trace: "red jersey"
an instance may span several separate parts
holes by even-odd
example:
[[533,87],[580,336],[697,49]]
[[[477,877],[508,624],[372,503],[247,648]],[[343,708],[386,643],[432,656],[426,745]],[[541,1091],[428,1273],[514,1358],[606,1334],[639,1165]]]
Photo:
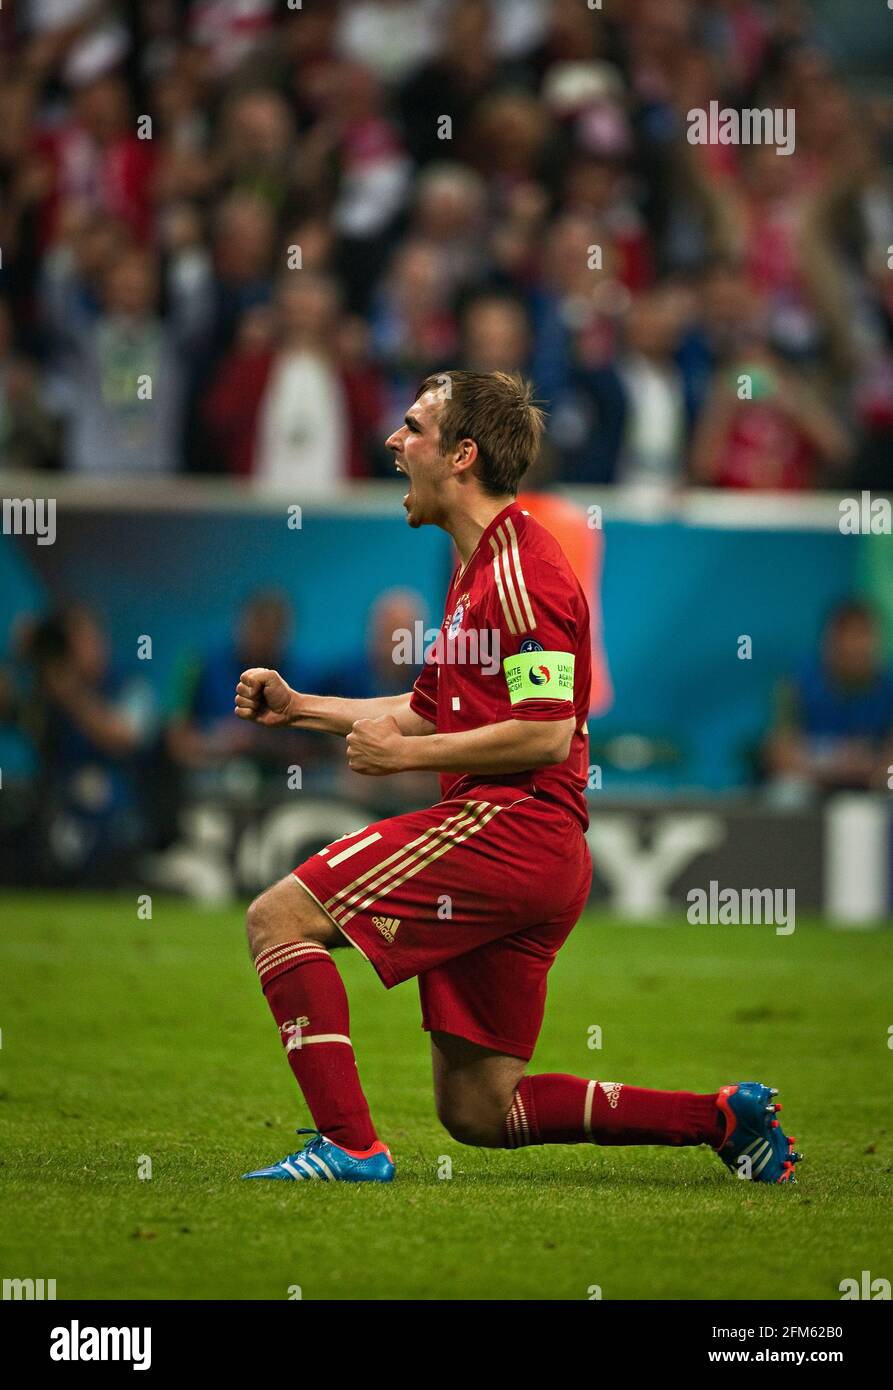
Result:
[[509,785],[566,808],[586,827],[589,819],[585,795],[589,765],[587,722],[591,683],[590,613],[583,591],[555,537],[514,501],[489,524],[464,569],[457,565],[447,595],[442,626],[426,657],[426,664],[413,689],[410,708],[436,725],[438,733],[460,732],[509,720],[562,720],[573,716],[576,722],[569,755],[562,764],[510,774],[449,773],[441,775],[442,799],[464,797],[480,786]]

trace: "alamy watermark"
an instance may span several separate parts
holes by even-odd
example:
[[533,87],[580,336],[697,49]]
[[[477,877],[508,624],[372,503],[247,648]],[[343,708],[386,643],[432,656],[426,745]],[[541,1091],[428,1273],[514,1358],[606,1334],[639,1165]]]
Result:
[[708,108],[693,108],[687,112],[687,141],[693,145],[774,145],[777,155],[790,156],[795,150],[795,112],[794,108],[742,109],[723,107],[715,100],[710,102]]
[[4,535],[22,535],[35,536],[38,545],[52,545],[56,538],[56,500],[39,498],[3,498],[2,503],[2,523],[0,529]]
[[151,1366],[151,1327],[105,1327],[83,1326],[75,1319],[67,1326],[57,1326],[51,1330],[50,1359],[54,1361],[76,1362],[81,1361],[118,1361],[131,1362],[134,1371],[148,1370]]
[[43,1301],[56,1299],[56,1279],[47,1279],[42,1277],[37,1279],[31,1278],[3,1278],[2,1283],[2,1299],[6,1301],[27,1300]]
[[688,909],[686,918],[690,924],[735,925],[775,925],[776,935],[790,935],[795,929],[795,889],[750,889],[720,888],[717,880],[711,880],[707,889],[693,888],[687,894]]
[[839,501],[839,531],[845,535],[893,535],[893,505],[889,498],[881,496],[873,497],[870,491],[864,489],[858,498],[846,497]]
[[461,618],[457,610],[448,628],[426,628],[421,620],[415,620],[412,630],[405,628],[396,629],[392,634],[392,659],[395,665],[419,666],[423,664],[480,666],[482,675],[496,675],[501,668],[500,633],[498,629],[461,628]]
[[838,1285],[841,1296],[841,1301],[860,1300],[874,1301],[891,1299],[891,1282],[883,1277],[873,1278],[871,1272],[867,1270],[861,1270],[861,1280],[854,1277],[844,1278]]

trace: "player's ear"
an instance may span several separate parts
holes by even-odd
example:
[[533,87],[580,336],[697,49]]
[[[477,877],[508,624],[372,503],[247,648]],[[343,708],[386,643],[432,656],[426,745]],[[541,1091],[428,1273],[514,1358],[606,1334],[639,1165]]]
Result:
[[456,447],[455,456],[456,468],[463,473],[470,469],[478,461],[478,448],[476,443],[473,439],[467,438],[459,441]]

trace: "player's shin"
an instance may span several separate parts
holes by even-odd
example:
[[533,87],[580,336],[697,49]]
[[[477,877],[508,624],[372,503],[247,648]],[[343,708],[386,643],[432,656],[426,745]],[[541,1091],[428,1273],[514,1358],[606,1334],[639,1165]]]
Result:
[[505,1121],[504,1146],[510,1149],[535,1144],[588,1142],[603,1145],[694,1145],[705,1143],[715,1147],[723,1141],[724,1125],[713,1094],[705,1095],[680,1091],[655,1091],[612,1082],[586,1079],[564,1074],[543,1074],[521,1078]]
[[315,942],[298,940],[270,947],[259,954],[255,963],[261,985],[278,1027],[288,1060],[313,1117],[316,1128],[329,1139],[352,1152],[366,1151],[377,1139],[360,1081],[349,1033],[349,1007],[344,985],[328,949]]

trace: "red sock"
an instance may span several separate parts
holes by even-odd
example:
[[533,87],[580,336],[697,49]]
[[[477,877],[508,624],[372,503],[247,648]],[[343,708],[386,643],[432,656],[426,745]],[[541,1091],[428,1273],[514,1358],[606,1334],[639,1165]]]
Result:
[[349,1035],[349,1007],[343,983],[328,949],[316,943],[298,940],[268,948],[260,953],[255,963],[266,999],[276,1020],[287,1057],[319,1132],[351,1151],[364,1151],[377,1141],[362,1088]]
[[601,1145],[624,1145],[645,1144],[674,1145],[721,1144],[726,1126],[716,1103],[716,1095],[650,1090],[609,1082],[602,1082],[561,1074],[547,1074],[522,1077],[505,1123],[505,1146],[509,1148],[546,1143],[595,1143]]

